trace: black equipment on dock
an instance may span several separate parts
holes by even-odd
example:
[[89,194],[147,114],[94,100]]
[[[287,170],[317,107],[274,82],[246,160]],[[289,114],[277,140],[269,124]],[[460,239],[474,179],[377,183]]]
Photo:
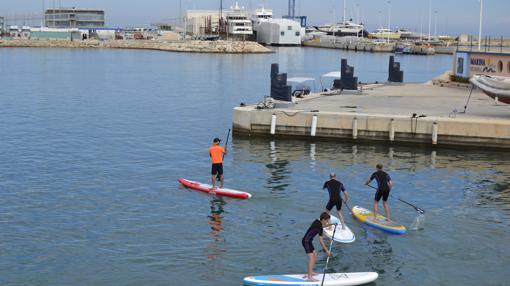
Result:
[[287,73],[279,73],[279,64],[271,64],[271,90],[270,97],[276,100],[287,101],[292,102],[291,92],[292,94],[292,86],[287,85]]
[[393,82],[402,83],[403,81],[404,75],[403,71],[400,70],[400,64],[399,62],[395,62],[394,57],[395,56],[390,56],[389,62],[389,66],[388,71],[389,71],[388,82]]
[[334,80],[333,87],[334,89],[349,90],[357,90],[358,88],[358,77],[354,77],[354,67],[347,64],[347,59],[342,59],[341,62],[341,78],[339,79]]

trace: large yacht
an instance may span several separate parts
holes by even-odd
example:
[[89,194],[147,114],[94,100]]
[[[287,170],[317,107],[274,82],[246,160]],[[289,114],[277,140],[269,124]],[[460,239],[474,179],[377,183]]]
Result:
[[369,34],[369,38],[379,39],[383,39],[396,40],[401,38],[401,34],[398,32],[393,32],[389,29],[385,28],[378,28],[375,33],[371,33]]
[[253,33],[252,23],[249,18],[249,14],[244,8],[239,6],[238,2],[236,0],[235,6],[231,7],[231,11],[227,12],[226,18],[227,22],[228,31],[227,32],[232,35],[252,35]]
[[251,18],[252,20],[253,26],[253,30],[256,31],[258,30],[258,26],[263,22],[268,21],[268,20],[273,18],[273,14],[272,9],[266,9],[263,7],[260,9],[256,9],[253,13]]
[[329,35],[340,36],[338,37],[349,36],[355,36],[364,37],[368,36],[368,32],[364,31],[364,27],[363,23],[359,24],[354,23],[351,18],[351,20],[333,24],[316,27],[318,31],[324,32]]

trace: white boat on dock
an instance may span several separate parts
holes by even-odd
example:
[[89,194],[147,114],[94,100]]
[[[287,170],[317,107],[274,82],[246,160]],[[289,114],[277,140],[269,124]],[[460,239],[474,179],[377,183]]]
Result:
[[470,78],[470,82],[476,87],[482,90],[486,94],[492,98],[496,99],[501,102],[508,104],[510,104],[510,78],[508,77],[497,76],[481,75],[475,75]]

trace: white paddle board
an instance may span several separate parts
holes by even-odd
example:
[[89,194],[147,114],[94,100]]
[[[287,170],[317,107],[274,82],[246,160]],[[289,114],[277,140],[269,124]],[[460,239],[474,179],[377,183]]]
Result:
[[355,236],[354,234],[346,224],[344,229],[343,230],[340,221],[337,217],[331,215],[330,221],[331,223],[335,223],[339,224],[336,227],[336,231],[334,230],[335,226],[332,226],[324,228],[324,233],[325,233],[327,237],[331,239],[333,235],[333,232],[335,232],[334,238],[332,239],[336,242],[345,243],[351,243],[355,241]]
[[[311,281],[304,278],[304,274],[298,274],[296,275],[276,275],[250,276],[243,279],[244,285],[257,286],[281,286],[294,285],[307,286],[311,285],[316,286],[322,283],[323,274],[320,274],[313,277],[319,281]],[[324,286],[342,286],[361,285],[375,281],[378,277],[378,273],[374,272],[359,272],[355,273],[329,273],[324,276]]]

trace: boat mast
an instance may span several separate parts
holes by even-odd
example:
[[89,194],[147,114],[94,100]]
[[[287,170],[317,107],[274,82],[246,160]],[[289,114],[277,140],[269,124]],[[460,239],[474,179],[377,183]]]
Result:
[[388,43],[390,42],[390,38],[391,28],[390,23],[391,25],[391,1],[388,1],[388,35],[387,39]]
[[343,16],[343,21],[345,24],[346,20],[346,0],[344,0]]
[[429,31],[428,40],[430,43],[431,39],[431,0],[429,0],[429,18],[428,33]]

